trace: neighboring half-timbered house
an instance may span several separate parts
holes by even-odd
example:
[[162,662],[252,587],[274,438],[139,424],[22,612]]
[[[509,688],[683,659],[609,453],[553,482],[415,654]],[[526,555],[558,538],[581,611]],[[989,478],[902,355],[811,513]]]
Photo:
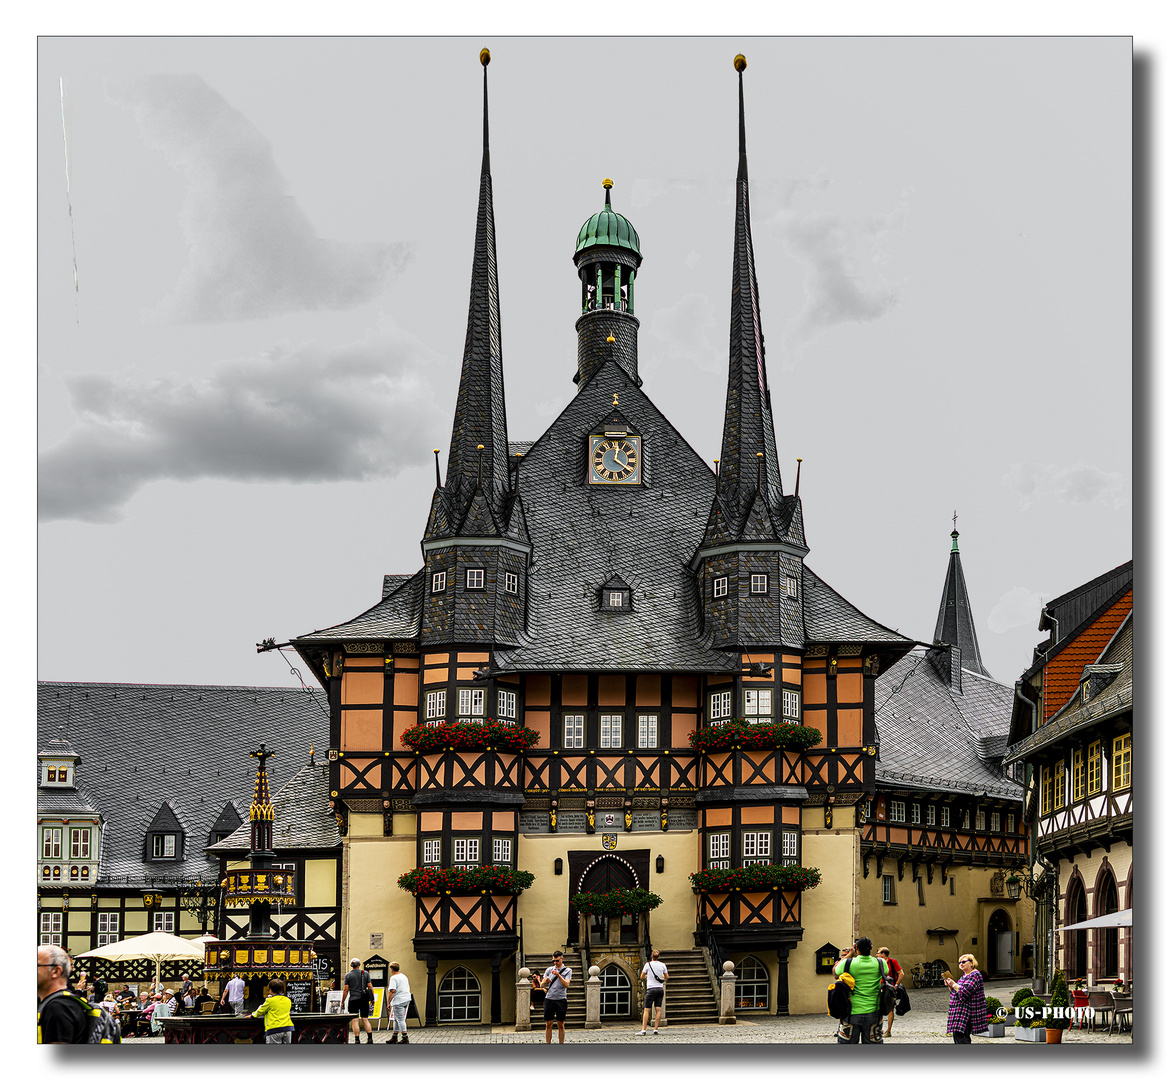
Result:
[[1057,966],[1070,978],[1082,977],[1093,984],[1132,979],[1132,931],[1114,926],[1064,932],[1061,928],[1133,907],[1132,841],[1133,829],[1133,568],[1129,561],[1044,605],[1038,629],[1049,630],[1049,638],[1037,647],[1035,661],[1018,683],[1008,761],[1024,769],[1027,786],[1025,813],[1032,832],[1033,875],[1046,902],[1038,907],[1037,942],[1044,951],[1037,973],[1046,980]]
[[1025,860],[1023,787],[1002,769],[1012,714],[1013,688],[996,681],[983,665],[955,529],[931,647],[909,653],[878,678],[876,711],[879,744],[875,798],[859,807],[862,907],[867,932],[885,942],[903,965],[937,964],[955,972],[960,954],[973,952],[985,974],[1024,974],[1031,965],[1032,906],[1027,897],[1013,899],[1005,885],[1007,876]]
[[[488,131],[485,54],[484,140],[466,344],[444,477],[436,457],[436,487],[422,533],[422,568],[386,577],[379,602],[351,620],[291,641],[330,696],[329,794],[343,837],[343,954],[397,960],[410,977],[428,1022],[498,1022],[509,1015],[518,966],[568,945],[580,980],[589,961],[601,967],[605,1015],[627,1015],[646,947],[738,962],[741,1006],[776,1012],[822,1010],[825,984],[815,979],[818,948],[857,933],[855,804],[873,800],[876,778],[875,684],[915,643],[860,612],[809,567],[799,489],[782,481],[776,424],[786,392],[767,373],[752,244],[741,74],[730,346],[721,456],[713,471],[654,404],[639,370],[635,285],[643,260],[641,237],[610,201],[584,222],[572,253],[580,299],[575,396],[547,430],[532,442],[511,442],[506,417]],[[665,899],[649,918],[580,919],[570,898],[624,887],[650,889]],[[529,890],[426,888],[427,874],[496,867],[533,873]],[[455,751],[419,738],[420,727],[455,733],[458,721],[533,732],[533,747],[494,734],[482,747]],[[723,879],[737,868],[760,874],[792,867],[782,884],[737,890]],[[767,746],[736,735],[739,723],[789,733]],[[823,884],[810,890],[796,867],[818,867]],[[846,827],[825,828],[827,804],[847,818]],[[415,895],[394,886],[408,871]],[[814,728],[814,746],[790,733]],[[689,877],[707,871],[697,893]],[[691,746],[696,729],[709,743]]]
[[[247,800],[254,781],[249,759],[239,756],[239,746],[266,741],[280,749],[272,769],[275,777],[292,777],[296,761],[307,759],[311,743],[325,743],[328,732],[327,705],[321,693],[275,688],[44,682],[38,684],[38,731],[42,747],[38,755],[37,825],[38,831],[37,908],[39,943],[60,945],[73,954],[156,929],[192,938],[216,930],[219,867],[206,848],[230,836],[247,817]],[[154,977],[150,964],[110,967],[107,976],[131,981]],[[181,965],[163,965],[166,978],[177,978]]]

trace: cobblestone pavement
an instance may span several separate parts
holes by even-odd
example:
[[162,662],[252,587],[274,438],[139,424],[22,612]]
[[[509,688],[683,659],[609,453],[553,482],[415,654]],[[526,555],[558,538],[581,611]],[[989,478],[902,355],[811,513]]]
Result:
[[[647,1044],[680,1047],[685,1044],[765,1044],[774,1043],[834,1045],[836,1022],[826,1015],[748,1017],[742,1014],[734,1025],[703,1025],[667,1026],[657,1035],[638,1036],[638,1023],[606,1023],[600,1030],[566,1029],[566,1044]],[[951,1036],[946,1034],[946,1008],[949,992],[946,988],[910,989],[911,1011],[903,1017],[896,1017],[889,1045],[929,1044],[939,1046],[952,1044]],[[543,1023],[537,1023],[531,1032],[516,1032],[512,1025],[422,1028],[409,1030],[410,1046],[452,1046],[482,1044],[544,1044]],[[1061,1042],[1075,1045],[1100,1044],[1115,1046],[1132,1044],[1131,1033],[1093,1032],[1088,1028],[1066,1030]],[[1001,1048],[1035,1045],[1017,1042],[1010,1027],[1003,1038],[973,1038],[973,1044]],[[1008,1003],[1019,983],[989,982],[988,992]],[[161,1044],[162,1037],[127,1040],[129,1045]],[[374,1032],[375,1044],[385,1044],[391,1034],[386,1030]]]

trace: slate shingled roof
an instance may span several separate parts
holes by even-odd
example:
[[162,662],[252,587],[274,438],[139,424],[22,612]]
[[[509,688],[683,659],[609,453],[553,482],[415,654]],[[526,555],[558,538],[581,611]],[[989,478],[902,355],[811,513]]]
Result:
[[[301,848],[328,848],[340,846],[341,839],[336,819],[328,807],[328,761],[308,763],[271,799],[274,810],[273,845],[278,850]],[[228,837],[209,848],[213,853],[230,855],[250,850],[250,823],[246,821]]]
[[424,580],[424,570],[420,569],[413,575],[386,575],[402,581],[397,588],[372,607],[351,620],[304,635],[297,640],[303,642],[366,639],[385,640],[417,638],[420,629]]
[[[521,487],[534,554],[529,581],[529,627],[518,649],[496,650],[496,664],[500,670],[731,670],[739,660],[709,647],[699,634],[699,605],[688,563],[701,537],[714,491],[714,473],[623,369],[609,361],[602,365],[525,455],[521,465]],[[586,484],[582,437],[612,411],[614,393],[632,428],[643,433],[644,487]],[[616,574],[632,586],[631,610],[605,612],[598,603],[598,587]]]
[[805,565],[803,573],[805,635],[807,643],[832,642],[901,644],[908,648],[914,644],[913,640],[875,621],[862,613]]
[[[294,775],[308,758],[310,743],[324,748],[328,743],[327,699],[323,693],[279,688],[43,682],[38,684],[38,733],[64,733],[82,759],[76,775],[78,796],[100,812],[104,820],[98,887],[199,876],[213,864],[203,849],[227,801],[250,801],[256,767],[248,753],[263,741],[278,752],[267,765],[275,783]],[[146,830],[165,801],[188,831],[184,857],[178,860],[149,861],[144,858]],[[62,793],[38,790],[38,811],[48,812]]]
[[962,672],[962,693],[953,692],[948,665],[932,663],[929,655],[917,651],[903,657],[878,677],[875,689],[875,713],[880,749],[874,773],[878,784],[907,789],[965,792],[985,791],[991,796],[1012,799],[1022,798],[1022,787],[1003,775],[999,762],[1006,747],[1013,702],[1013,689],[968,669]]

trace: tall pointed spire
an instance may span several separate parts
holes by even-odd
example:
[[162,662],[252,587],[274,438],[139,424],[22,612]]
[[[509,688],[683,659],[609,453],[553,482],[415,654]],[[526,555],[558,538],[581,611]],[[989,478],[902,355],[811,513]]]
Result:
[[756,494],[756,462],[761,461],[760,489],[769,507],[776,509],[783,495],[764,354],[764,347],[750,221],[743,82],[746,60],[739,54],[734,65],[739,75],[739,146],[730,335],[729,374],[717,493],[730,513],[742,520]]
[[[446,477],[446,487],[453,525],[459,523],[465,516],[477,488],[481,488],[494,512],[499,509],[508,490],[507,432],[504,391],[497,267],[489,149],[487,74],[490,52],[483,48],[479,58],[484,68],[483,149],[479,202],[474,251],[467,332]],[[481,474],[479,457],[482,452],[483,465]]]
[[949,558],[948,568],[934,633],[934,641],[960,648],[962,667],[988,677],[992,677],[982,663],[977,637],[958,546],[958,527],[951,533],[952,547]]

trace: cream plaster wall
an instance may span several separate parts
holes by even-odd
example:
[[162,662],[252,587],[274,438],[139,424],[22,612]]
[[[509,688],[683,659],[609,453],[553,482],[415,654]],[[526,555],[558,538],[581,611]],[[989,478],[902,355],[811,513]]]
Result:
[[331,907],[337,905],[336,864],[334,859],[317,859],[305,861],[304,895],[306,907]]
[[[808,808],[803,815],[805,830],[802,841],[802,866],[819,868],[822,876],[820,885],[802,895],[801,920],[804,932],[801,942],[788,955],[789,1011],[791,1015],[824,1013],[829,977],[816,975],[816,951],[828,941],[840,948],[851,945],[859,922],[859,840],[854,829],[824,830],[823,808]],[[757,957],[767,964],[772,975],[772,1003],[776,1001],[777,962],[774,954]],[[815,822],[822,827],[809,827]]]

